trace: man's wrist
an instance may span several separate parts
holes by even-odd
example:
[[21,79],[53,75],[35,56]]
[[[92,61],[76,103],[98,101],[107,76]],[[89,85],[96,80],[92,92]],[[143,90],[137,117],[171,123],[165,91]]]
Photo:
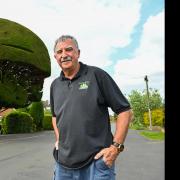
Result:
[[116,147],[119,153],[123,151],[124,149],[124,144],[118,143],[114,141],[113,140],[112,146]]

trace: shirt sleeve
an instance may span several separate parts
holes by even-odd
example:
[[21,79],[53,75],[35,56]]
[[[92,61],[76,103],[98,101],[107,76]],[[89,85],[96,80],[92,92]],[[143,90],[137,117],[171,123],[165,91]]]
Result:
[[104,98],[104,99],[106,106],[110,107],[114,113],[115,112],[117,114],[128,110],[131,109],[130,104],[127,99],[122,93],[119,87],[118,86],[109,74],[102,70],[100,70],[96,72],[96,80],[97,78],[99,88]]
[[53,90],[53,84],[52,82],[50,89],[50,104],[51,112],[53,117],[56,117],[54,110],[54,103]]

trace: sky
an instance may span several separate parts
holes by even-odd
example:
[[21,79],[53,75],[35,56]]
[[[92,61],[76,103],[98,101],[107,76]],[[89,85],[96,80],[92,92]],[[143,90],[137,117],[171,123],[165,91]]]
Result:
[[144,78],[147,74],[149,88],[155,89],[159,90],[160,94],[164,99],[164,85],[165,81],[164,68],[165,64],[164,45],[164,0],[67,0],[18,0],[14,1],[10,0],[0,0],[0,18],[8,19],[24,25],[40,37],[47,47],[50,56],[51,64],[51,76],[45,79],[44,83],[42,100],[49,100],[50,86],[53,80],[59,76],[61,70],[54,58],[53,49],[55,40],[62,35],[72,35],[78,40],[80,51],[81,49],[80,61],[86,64],[96,66],[101,68],[108,72],[118,85],[122,92],[127,96],[134,90],[142,91],[146,89]]

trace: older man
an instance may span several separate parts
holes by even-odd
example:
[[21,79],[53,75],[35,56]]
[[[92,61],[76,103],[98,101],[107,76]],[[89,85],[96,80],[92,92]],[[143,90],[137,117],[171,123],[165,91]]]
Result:
[[[54,48],[54,56],[62,70],[60,76],[53,81],[51,85],[50,97],[52,114],[53,116],[52,121],[55,133],[56,139],[55,145],[58,152],[54,178],[56,180],[115,180],[115,167],[114,163],[119,153],[123,151],[124,147],[123,143],[124,143],[128,130],[129,123],[131,119],[131,111],[130,104],[122,93],[117,85],[111,77],[103,70],[97,67],[86,65],[78,61],[80,56],[80,52],[77,41],[74,37],[68,35],[64,35],[56,40]],[[111,132],[110,120],[108,110],[108,106],[118,115],[116,123],[116,130],[114,136]]]

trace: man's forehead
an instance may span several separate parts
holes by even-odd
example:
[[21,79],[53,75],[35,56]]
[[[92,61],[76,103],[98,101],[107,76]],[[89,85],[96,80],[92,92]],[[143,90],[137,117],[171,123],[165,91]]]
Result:
[[67,39],[59,42],[61,44],[73,44],[74,45],[75,44],[73,40],[71,39]]
[[74,47],[72,48],[76,47],[75,46],[74,42],[70,39],[67,39],[67,40],[59,42],[57,45],[57,47],[62,48]]

